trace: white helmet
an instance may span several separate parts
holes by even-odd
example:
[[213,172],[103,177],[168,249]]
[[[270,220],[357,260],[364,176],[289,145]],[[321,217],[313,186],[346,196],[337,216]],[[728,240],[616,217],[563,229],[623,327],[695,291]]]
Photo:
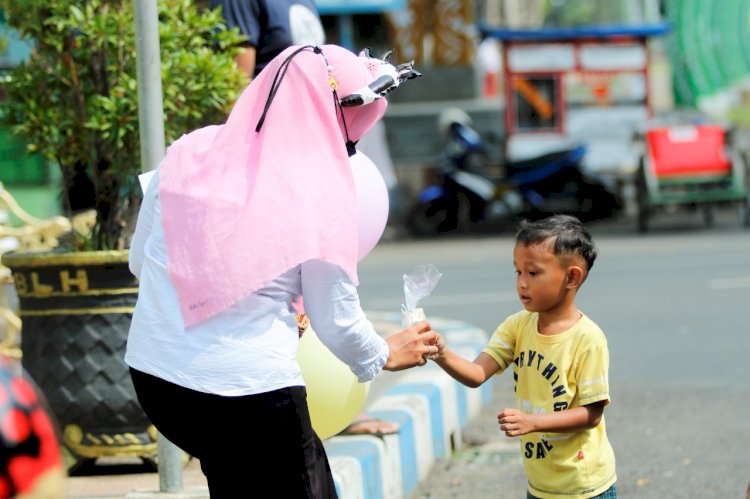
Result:
[[438,129],[443,136],[447,136],[451,125],[455,123],[470,127],[473,123],[471,117],[462,109],[454,107],[443,109],[438,118]]

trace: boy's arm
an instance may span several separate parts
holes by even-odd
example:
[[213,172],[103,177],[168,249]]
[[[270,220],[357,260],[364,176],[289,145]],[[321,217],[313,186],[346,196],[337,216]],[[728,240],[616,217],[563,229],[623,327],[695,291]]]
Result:
[[498,414],[498,420],[501,430],[509,437],[519,436],[534,432],[568,432],[584,430],[596,427],[600,422],[607,400],[603,400],[592,404],[556,412],[539,414],[526,413],[517,409],[505,409]]
[[452,377],[467,386],[474,388],[482,384],[499,370],[499,366],[495,360],[489,355],[482,352],[475,358],[473,362],[463,358],[447,348],[443,347],[433,359],[442,369]]

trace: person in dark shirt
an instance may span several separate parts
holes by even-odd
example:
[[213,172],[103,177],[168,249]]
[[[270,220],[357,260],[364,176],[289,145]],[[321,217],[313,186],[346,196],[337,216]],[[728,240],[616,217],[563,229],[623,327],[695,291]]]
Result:
[[238,28],[241,34],[246,36],[247,40],[243,45],[244,49],[236,57],[237,65],[251,77],[255,77],[273,58],[289,46],[296,45],[322,45],[325,41],[325,33],[313,0],[210,0],[209,7],[213,9],[220,7],[228,28]]

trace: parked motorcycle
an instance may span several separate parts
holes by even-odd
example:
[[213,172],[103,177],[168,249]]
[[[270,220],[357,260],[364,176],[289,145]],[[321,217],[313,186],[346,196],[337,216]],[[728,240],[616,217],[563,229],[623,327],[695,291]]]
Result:
[[505,176],[499,177],[490,173],[486,144],[473,128],[470,118],[462,110],[448,109],[439,117],[439,127],[447,139],[446,147],[435,170],[436,181],[420,192],[407,220],[411,232],[416,236],[426,236],[453,231],[470,231],[482,226],[501,230],[513,227],[519,218],[536,219],[559,213],[572,214],[585,221],[610,217],[622,209],[624,202],[615,185],[606,178],[583,170],[581,163],[587,147],[582,146],[556,151],[521,161],[504,163]]

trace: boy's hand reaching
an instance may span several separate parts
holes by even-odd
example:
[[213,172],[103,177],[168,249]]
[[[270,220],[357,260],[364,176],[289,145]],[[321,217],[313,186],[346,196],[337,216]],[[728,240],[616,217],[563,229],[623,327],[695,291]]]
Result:
[[430,344],[431,349],[426,358],[431,360],[436,361],[440,359],[446,347],[446,343],[442,337],[439,333],[435,332],[436,336],[434,340]]
[[500,426],[500,430],[504,432],[507,437],[513,437],[527,434],[534,431],[534,426],[531,420],[532,415],[516,409],[510,408],[506,408],[497,415],[498,421]]

